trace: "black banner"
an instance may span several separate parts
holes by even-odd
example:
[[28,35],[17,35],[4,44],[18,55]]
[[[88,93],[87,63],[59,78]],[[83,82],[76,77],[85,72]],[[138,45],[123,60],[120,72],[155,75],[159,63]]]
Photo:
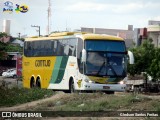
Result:
[[51,117],[160,117],[160,111],[1,111],[0,113],[0,117],[3,118],[34,118]]

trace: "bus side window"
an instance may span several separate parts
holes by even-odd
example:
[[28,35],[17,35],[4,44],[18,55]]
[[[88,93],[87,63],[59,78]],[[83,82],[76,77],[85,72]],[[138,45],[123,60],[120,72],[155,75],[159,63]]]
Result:
[[76,50],[77,54],[77,57],[78,65],[80,73],[83,73],[83,63],[81,61],[82,54],[83,44],[83,40],[79,38],[78,37],[78,41],[77,45],[78,43],[77,48],[77,52]]
[[53,41],[54,43],[53,51],[53,55],[57,55],[57,41]]
[[37,44],[39,41],[38,42],[34,41],[32,43],[33,48],[32,46],[33,50],[32,48],[32,56],[38,56]]
[[59,40],[58,43],[58,51],[57,51],[59,56],[63,56],[64,54],[64,47],[63,40]]
[[52,51],[51,55],[54,55],[54,41],[51,41],[51,53]]
[[24,55],[27,56],[28,56],[29,52],[29,42],[26,41],[24,44]]
[[65,40],[64,51],[64,55],[68,56],[69,54],[69,40]]
[[28,43],[27,47],[28,51],[27,49],[27,54],[28,56],[32,56],[32,47],[31,46],[32,42],[26,42]]
[[70,38],[69,41],[68,45],[69,43],[69,55],[72,56],[76,56],[76,49],[77,39],[73,38]]
[[48,41],[44,41],[44,57],[45,55],[50,56],[51,54],[50,49],[51,51],[51,44],[49,39]]

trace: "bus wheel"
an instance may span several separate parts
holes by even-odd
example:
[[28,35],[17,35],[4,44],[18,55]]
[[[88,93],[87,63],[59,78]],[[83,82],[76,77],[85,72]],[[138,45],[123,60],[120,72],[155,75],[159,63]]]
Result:
[[70,78],[69,88],[69,92],[72,93],[76,92],[75,91],[74,81],[73,78]]
[[30,88],[34,88],[35,87],[34,78],[32,76],[30,83]]
[[36,81],[36,87],[41,88],[40,78],[38,77]]

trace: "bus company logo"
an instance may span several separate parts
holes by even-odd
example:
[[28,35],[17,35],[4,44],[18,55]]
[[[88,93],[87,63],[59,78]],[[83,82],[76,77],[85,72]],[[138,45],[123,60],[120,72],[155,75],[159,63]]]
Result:
[[2,116],[3,118],[7,117],[11,117],[11,112],[2,112]]
[[6,1],[4,4],[3,12],[8,13],[10,13],[10,15],[13,11],[13,3],[9,1]]
[[21,13],[25,13],[28,12],[29,9],[27,5],[22,5],[16,4],[17,9],[16,7],[15,11],[18,13],[21,12]]
[[50,67],[51,63],[51,61],[49,60],[36,60],[35,63],[35,67]]

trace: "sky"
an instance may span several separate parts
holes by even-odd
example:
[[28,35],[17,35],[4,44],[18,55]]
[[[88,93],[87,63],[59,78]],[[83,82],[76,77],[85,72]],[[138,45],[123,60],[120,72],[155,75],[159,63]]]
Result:
[[[98,28],[117,29],[127,29],[127,25],[133,25],[134,28],[142,28],[148,26],[148,20],[160,20],[160,0],[51,0],[51,31],[65,31],[66,29],[72,31],[76,29],[80,29],[82,27]],[[4,0],[0,0],[0,32],[2,32],[3,22],[4,18],[5,19],[11,20],[11,28],[10,32],[12,36],[17,37],[19,32],[22,35],[34,36],[38,35],[37,28],[30,26],[32,25],[36,25],[40,26],[41,30],[41,35],[47,35],[47,29],[48,21],[47,17],[48,15],[47,11],[48,7],[48,0]],[[7,1],[13,2],[13,12],[11,13],[3,12],[4,4]],[[29,9],[26,13],[20,13],[22,12],[17,13],[15,12],[16,4],[23,5],[27,5]]]

